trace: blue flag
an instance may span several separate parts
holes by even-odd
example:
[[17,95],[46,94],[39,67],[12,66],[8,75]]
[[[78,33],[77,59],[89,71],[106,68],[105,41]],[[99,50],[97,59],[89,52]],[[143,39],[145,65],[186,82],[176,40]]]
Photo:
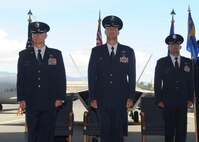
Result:
[[188,19],[188,29],[187,44],[187,48],[186,46],[187,51],[191,52],[193,58],[195,63],[196,63],[198,54],[199,52],[199,47],[196,40],[195,33],[195,28],[194,23],[192,19],[190,11],[189,10]]
[[173,35],[174,33],[174,20],[172,18],[170,30],[170,35]]
[[174,33],[174,15],[176,15],[175,10],[174,12],[174,8],[171,13],[172,17],[171,25],[170,30],[170,35],[173,35]]
[[[170,35],[173,35],[174,33],[174,18],[172,17],[171,25],[170,30]],[[169,56],[170,55],[170,51],[169,49],[167,55]]]

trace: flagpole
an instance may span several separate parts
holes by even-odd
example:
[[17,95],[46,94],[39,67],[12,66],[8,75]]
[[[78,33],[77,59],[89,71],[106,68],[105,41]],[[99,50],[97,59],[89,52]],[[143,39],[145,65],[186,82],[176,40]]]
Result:
[[174,8],[170,14],[171,15],[172,15],[171,27],[170,31],[170,35],[173,34],[174,34],[174,21],[175,23],[174,19],[174,15],[176,15],[175,10],[174,12]]
[[[197,138],[198,134],[197,123],[197,119],[196,110],[197,112],[196,107],[196,102],[197,100],[195,92],[195,82],[194,85],[194,101],[193,99],[194,103],[193,106],[194,104],[194,122],[195,126],[196,138],[196,142],[198,142],[198,136]],[[194,73],[194,61],[192,53],[191,53],[192,67],[193,76],[195,76]]]
[[29,26],[32,22],[31,16],[33,15],[31,11],[32,10],[29,10],[28,15],[29,15],[28,22],[28,39],[26,44],[26,48],[28,48],[32,47],[32,37]]
[[96,42],[96,46],[101,46],[103,44],[101,30],[101,12],[99,9],[99,13],[98,26],[97,33]]
[[99,14],[98,25],[99,27],[101,24],[101,10],[99,10]]
[[32,19],[31,18],[32,14],[31,10],[29,10],[28,15],[29,15],[28,24],[32,23]]
[[[198,142],[198,134],[197,123],[197,119],[196,110],[197,112],[196,107],[196,102],[197,100],[195,92],[195,80],[194,83],[194,101],[193,99],[194,103],[193,106],[194,104],[194,120],[195,128],[196,136],[195,134],[196,138],[196,142]],[[191,53],[192,67],[193,77],[195,76],[194,73],[195,75],[194,70],[194,60],[192,52]],[[188,10],[188,12],[191,13],[191,10],[189,5]],[[188,37],[189,39],[189,34]]]
[[176,16],[175,10],[174,12],[174,8],[170,14],[172,15],[172,21],[174,17],[175,14]]
[[[171,15],[172,15],[171,25],[170,30],[170,31],[169,35],[173,35],[174,33],[174,15],[176,15],[176,14],[174,10],[174,8],[170,14]],[[170,50],[168,49],[167,55],[169,56],[170,54]]]

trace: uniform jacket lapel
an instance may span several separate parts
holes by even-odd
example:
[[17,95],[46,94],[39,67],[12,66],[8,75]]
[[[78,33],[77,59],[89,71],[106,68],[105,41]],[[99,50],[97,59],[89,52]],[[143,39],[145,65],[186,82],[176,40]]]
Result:
[[46,49],[44,54],[43,61],[44,65],[48,65],[48,60],[50,56],[50,50],[46,45]]
[[185,69],[184,68],[185,60],[182,56],[181,58],[180,69],[181,70]]
[[35,53],[34,48],[30,48],[29,50],[28,48],[28,55],[27,55],[31,63],[32,61],[33,65],[37,64],[34,62],[37,62],[37,59]]
[[107,43],[106,45],[105,43],[102,47],[98,47],[101,48],[100,51],[99,55],[100,54],[103,58],[110,58],[111,60],[110,55],[108,49]]
[[118,45],[116,53],[116,57],[117,59],[120,55],[122,49],[120,44],[118,42]]
[[167,57],[167,61],[169,65],[170,67],[171,65],[171,68],[175,69],[175,67],[170,56]]

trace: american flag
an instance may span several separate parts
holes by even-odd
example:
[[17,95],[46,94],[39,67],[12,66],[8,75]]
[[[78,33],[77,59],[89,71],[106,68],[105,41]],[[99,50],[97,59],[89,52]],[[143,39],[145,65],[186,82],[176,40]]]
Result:
[[28,48],[32,47],[32,35],[29,27],[32,22],[31,16],[32,14],[31,9],[28,13],[29,17],[28,22],[28,39],[26,44],[26,48]]
[[29,28],[29,24],[28,27],[28,39],[26,44],[26,48],[28,48],[32,47],[32,36]]
[[101,19],[100,14],[99,12],[98,26],[97,33],[96,42],[96,46],[99,46],[103,44],[101,30]]

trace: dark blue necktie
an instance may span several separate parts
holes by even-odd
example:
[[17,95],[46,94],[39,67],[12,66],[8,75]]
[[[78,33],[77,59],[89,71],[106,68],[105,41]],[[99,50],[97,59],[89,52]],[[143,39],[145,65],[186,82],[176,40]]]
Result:
[[111,54],[111,58],[114,59],[114,47],[111,47],[111,51],[112,49]]
[[177,60],[178,60],[177,56],[175,59],[175,69],[178,70],[179,69],[179,65]]
[[37,57],[38,63],[40,66],[42,62],[42,59],[41,50],[39,48]]

